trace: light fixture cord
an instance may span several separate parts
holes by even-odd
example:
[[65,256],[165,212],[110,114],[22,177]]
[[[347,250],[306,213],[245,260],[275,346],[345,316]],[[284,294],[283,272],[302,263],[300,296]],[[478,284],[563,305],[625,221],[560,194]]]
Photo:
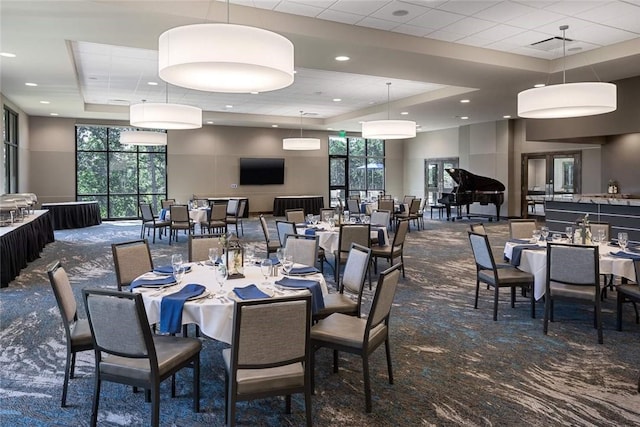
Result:
[[387,120],[391,119],[390,118],[390,88],[391,82],[387,82],[388,95],[387,98],[388,98],[387,103]]
[[563,36],[563,84],[567,83],[566,82],[566,29],[568,29],[568,25],[564,25],[559,28],[562,30]]
[[301,109],[300,114],[300,138],[302,138],[302,122],[303,116],[303,112]]

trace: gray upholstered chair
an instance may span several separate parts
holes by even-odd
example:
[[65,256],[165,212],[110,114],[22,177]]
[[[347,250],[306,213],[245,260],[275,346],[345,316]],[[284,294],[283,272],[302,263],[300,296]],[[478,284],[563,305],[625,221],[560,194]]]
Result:
[[295,222],[291,221],[283,220],[275,220],[276,228],[281,248],[285,246],[285,238],[287,234],[296,234],[296,226]]
[[[238,223],[240,226],[241,234],[244,235],[243,224],[243,218],[245,213],[247,201],[246,199],[242,199],[238,201],[238,206],[233,215],[227,214],[226,218],[227,228],[230,224],[235,226],[236,235],[239,236],[238,231]],[[229,211],[229,209],[226,210]]]
[[218,253],[221,257],[223,254],[223,246],[220,240],[223,234],[218,233],[216,234],[189,235],[188,258],[189,262],[196,262],[207,261],[210,247],[218,249]]
[[216,203],[210,206],[207,221],[201,222],[200,224],[201,230],[205,230],[209,233],[226,233],[227,229],[227,203]]
[[47,272],[49,279],[62,319],[65,331],[67,354],[66,359],[65,372],[61,402],[62,407],[66,407],[66,402],[67,390],[69,381],[74,375],[76,353],[82,351],[93,350],[93,344],[90,329],[87,319],[79,319],[77,315],[77,305],[70,282],[65,270],[58,260],[47,267]]
[[378,210],[388,211],[390,212],[389,225],[393,225],[395,219],[394,218],[395,209],[394,200],[392,199],[382,199],[378,201]]
[[480,234],[486,235],[487,233],[483,223],[471,223],[470,226],[470,230],[475,233]]
[[535,219],[509,219],[509,233],[511,239],[528,239],[532,238],[533,232],[537,227]]
[[[369,223],[373,226],[383,226],[388,228],[388,226],[391,216],[391,212],[382,210],[374,210],[371,214]],[[371,237],[371,245],[379,245],[380,243],[377,235]]]
[[163,233],[166,228],[170,226],[170,221],[160,219],[155,216],[153,212],[151,204],[147,203],[140,203],[139,207],[140,209],[142,220],[142,224],[140,238],[144,238],[144,234],[145,228],[147,231],[147,237],[152,229],[153,231],[153,238],[152,243],[155,243],[156,233],[156,229],[160,229],[159,234],[159,238],[161,241]]
[[162,209],[170,209],[170,206],[176,203],[176,200],[174,199],[162,199],[161,201],[161,205]]
[[186,367],[194,368],[193,385],[193,404],[195,412],[199,412],[199,356],[202,345],[198,339],[163,335],[152,335],[141,294],[100,289],[84,289],[83,293],[95,351],[95,382],[91,420],[92,427],[97,424],[99,400],[102,381],[106,381],[130,385],[143,388],[151,394],[151,426],[159,426],[159,411],[160,383],[172,376],[172,398],[175,394],[174,373]]
[[369,314],[366,318],[357,317],[340,313],[335,313],[317,322],[311,329],[311,344],[314,355],[312,361],[315,357],[315,351],[321,347],[325,347],[333,349],[334,372],[338,373],[338,352],[342,351],[358,355],[362,357],[366,410],[367,414],[372,411],[371,397],[371,390],[369,372],[369,355],[375,351],[381,344],[385,343],[389,383],[393,385],[393,378],[389,337],[389,324],[390,312],[399,279],[401,265],[397,264],[380,274]]
[[360,317],[362,297],[366,275],[370,264],[371,249],[352,243],[345,266],[343,275],[338,288],[338,292],[328,294],[324,296],[324,308],[320,309],[314,316],[314,320],[324,318],[334,313],[341,313]]
[[405,278],[405,271],[403,255],[405,241],[409,226],[409,221],[406,219],[398,221],[395,235],[392,243],[388,245],[376,246],[372,247],[372,255],[374,267],[374,271],[377,272],[377,264],[378,258],[387,259],[391,265],[394,265],[394,260],[400,257],[402,268],[402,274]]
[[469,231],[469,240],[474,257],[476,266],[476,287],[474,309],[478,309],[479,288],[480,282],[487,284],[489,288],[494,287],[494,299],[493,320],[497,321],[497,316],[499,296],[499,288],[511,288],[511,306],[515,308],[516,293],[515,291],[518,287],[530,291],[531,313],[531,317],[535,319],[535,298],[533,294],[534,277],[532,274],[521,271],[511,266],[503,268],[498,268],[496,264],[492,253],[487,235]]
[[301,234],[286,234],[284,242],[285,242],[284,247],[287,254],[291,256],[294,263],[310,266],[315,266],[316,261],[319,259],[318,252],[319,254],[319,243],[318,236]]
[[262,228],[266,243],[267,254],[275,253],[281,246],[279,240],[273,239],[271,238],[267,222],[265,217],[261,214],[259,218],[260,222]]
[[353,243],[369,248],[371,246],[370,241],[370,224],[342,224],[340,227],[338,245],[338,249],[334,252],[335,266],[335,280],[337,284],[339,281],[341,265],[345,264],[352,244]]
[[234,308],[233,331],[231,348],[222,351],[223,360],[225,367],[225,418],[227,425],[235,425],[236,402],[285,395],[286,413],[291,413],[291,394],[304,393],[307,426],[312,426],[311,397],[310,329],[311,317],[311,296],[307,294],[299,296],[236,302]]
[[347,209],[349,212],[349,217],[359,218],[360,214],[360,205],[358,200],[349,198],[351,199],[347,199]]
[[599,255],[598,246],[572,245],[548,242],[547,247],[547,273],[545,297],[545,307],[543,332],[547,334],[549,320],[554,321],[554,304],[556,300],[564,300],[589,304],[594,307],[594,324],[598,332],[598,343],[602,345],[603,341],[600,299],[599,266]]
[[305,214],[304,209],[288,209],[286,210],[285,211],[285,217],[287,221],[290,221],[296,223],[296,224],[301,223],[305,223]]
[[174,240],[178,241],[178,232],[181,230],[188,234],[192,234],[194,229],[194,224],[189,215],[189,210],[187,205],[182,205],[172,204],[170,207],[170,236],[169,245]]
[[[418,216],[418,211],[420,210],[421,200],[413,197],[409,203],[409,207],[408,211],[396,214],[396,223],[401,220],[405,219],[409,221],[409,222],[414,221],[419,231],[420,229],[421,223]],[[410,232],[410,226],[408,230]]]
[[142,274],[153,270],[153,263],[147,239],[116,243],[112,244],[112,252],[116,273],[117,289],[121,290],[123,286],[129,286],[133,280]]

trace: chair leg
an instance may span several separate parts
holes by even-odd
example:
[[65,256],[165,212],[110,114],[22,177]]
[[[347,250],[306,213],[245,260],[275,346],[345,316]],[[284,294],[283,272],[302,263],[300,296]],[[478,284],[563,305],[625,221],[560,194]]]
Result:
[[96,370],[96,375],[94,385],[94,392],[92,408],[91,421],[91,426],[94,427],[97,425],[97,417],[98,413],[99,397],[101,385],[101,381],[98,375],[97,368]]
[[535,306],[536,302],[534,294],[533,289],[530,290],[531,308],[531,318],[535,319]]
[[193,385],[194,403],[193,401],[194,407],[194,412],[198,413],[200,410],[200,359],[199,354],[194,358],[193,367]]
[[159,427],[159,403],[160,397],[159,384],[155,384],[153,387],[154,389],[152,393],[152,406],[151,425],[154,427]]
[[498,302],[499,298],[499,286],[495,285],[497,286],[494,286],[495,289],[494,294],[494,300],[493,319],[495,321],[497,321]]
[[480,282],[477,278],[476,283],[476,287],[475,298],[474,309],[477,309],[478,307],[479,288],[479,286]]
[[291,414],[291,395],[289,394],[288,393],[285,397],[285,413],[287,414]]
[[338,373],[338,358],[339,360],[338,350],[334,350],[333,353],[333,371],[334,373]]
[[66,405],[67,388],[68,388],[69,379],[71,375],[72,353],[68,351],[65,369],[65,373],[63,385],[63,389],[61,403],[61,407],[65,407]]
[[549,312],[550,312],[551,299],[550,295],[545,297],[544,312],[543,329],[543,333],[546,335],[548,331]]
[[364,379],[365,397],[365,404],[367,413],[372,413],[371,395],[370,382],[369,373],[368,358],[368,354],[364,353],[362,356],[363,364],[363,375]]
[[[622,309],[623,307],[624,297],[621,292],[617,292],[616,305],[616,329],[619,331],[623,330],[622,329]],[[634,302],[634,307],[636,307],[636,315],[637,313],[637,308]]]
[[385,342],[385,346],[387,362],[389,380],[389,384],[393,384],[394,380],[393,379],[392,364],[391,359],[390,344],[388,336]]
[[515,296],[516,298],[515,292],[516,288],[512,286],[511,289],[511,308],[514,308],[515,306]]

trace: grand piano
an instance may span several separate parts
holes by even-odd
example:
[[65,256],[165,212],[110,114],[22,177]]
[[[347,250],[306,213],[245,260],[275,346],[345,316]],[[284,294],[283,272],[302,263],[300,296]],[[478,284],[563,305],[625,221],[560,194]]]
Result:
[[[451,193],[443,193],[438,202],[446,207],[447,221],[462,218],[461,206],[466,206],[466,216],[470,218],[469,209],[469,205],[476,202],[484,205],[493,204],[496,208],[496,221],[499,221],[500,207],[504,201],[504,196],[505,186],[500,182],[492,178],[476,175],[463,169],[455,168],[445,169],[457,185]],[[451,206],[457,206],[457,217],[451,217]],[[488,221],[492,221],[491,216]]]

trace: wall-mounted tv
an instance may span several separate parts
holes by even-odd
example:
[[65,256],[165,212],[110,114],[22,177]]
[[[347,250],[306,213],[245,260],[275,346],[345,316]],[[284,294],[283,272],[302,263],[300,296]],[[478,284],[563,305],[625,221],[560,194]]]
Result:
[[279,185],[284,184],[284,158],[240,158],[240,185]]

